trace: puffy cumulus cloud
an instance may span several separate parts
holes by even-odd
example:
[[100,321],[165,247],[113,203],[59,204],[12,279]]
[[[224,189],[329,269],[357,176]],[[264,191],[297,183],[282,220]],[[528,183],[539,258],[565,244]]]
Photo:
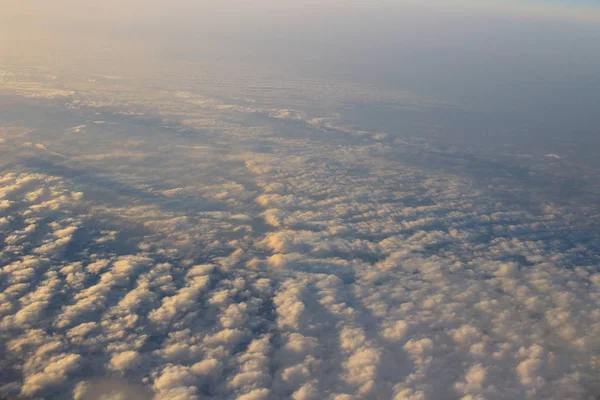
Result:
[[151,397],[151,393],[147,390],[139,385],[132,384],[122,380],[114,379],[98,379],[87,381],[82,381],[75,385],[72,394],[74,400],[97,399],[121,399],[142,400]]
[[306,307],[302,299],[302,295],[306,287],[304,283],[293,280],[287,280],[282,285],[282,289],[278,292],[273,299],[273,303],[275,304],[278,316],[277,321],[277,325],[281,328],[288,327],[297,330],[300,328],[301,323],[301,319],[305,311]]
[[208,286],[210,279],[208,276],[197,276],[189,281],[187,285],[179,290],[175,295],[163,298],[161,306],[151,312],[147,317],[157,325],[168,326],[172,323],[174,319],[180,316],[194,307],[202,292]]
[[402,340],[406,335],[408,331],[408,324],[404,321],[396,321],[392,323],[387,323],[382,326],[382,335],[384,338],[393,342],[398,342]]
[[376,393],[374,377],[376,377],[377,371],[380,361],[381,355],[379,350],[368,347],[356,349],[344,364],[345,371],[344,380],[351,385],[357,387],[356,392],[362,396],[368,395],[371,393]]
[[[539,208],[532,199],[547,197],[542,190],[527,188],[498,162],[442,148],[433,142],[358,130],[336,118],[314,116],[298,107],[275,108],[241,95],[234,104],[190,93],[144,90],[102,92],[100,83],[89,81],[62,110],[67,120],[57,128],[40,131],[13,128],[2,131],[0,202],[0,395],[57,398],[71,392],[73,398],[137,398],[140,392],[113,382],[124,380],[143,387],[141,398],[172,399],[372,399],[423,400],[427,399],[584,398],[596,395],[600,341],[600,275],[597,271],[597,228],[549,196]],[[528,182],[550,172],[533,167]]]
[[322,258],[336,257],[351,258],[375,258],[381,251],[376,244],[366,240],[354,239],[347,239],[310,231],[288,230],[281,230],[270,234],[259,244],[266,247],[275,253],[307,253]]
[[123,372],[138,366],[140,362],[140,356],[138,352],[132,351],[126,351],[117,353],[112,356],[109,363],[109,367],[114,370]]
[[81,361],[82,357],[77,354],[63,354],[49,358],[44,368],[39,372],[31,374],[26,377],[21,390],[21,394],[28,396],[38,395],[46,393],[50,389],[63,383],[67,379],[67,375],[77,369]]
[[8,315],[2,320],[2,324],[11,324],[23,327],[32,326],[42,318],[52,299],[60,289],[61,283],[55,273],[47,273],[47,279],[41,282],[35,290],[22,297],[19,301],[21,308],[13,315]]
[[271,338],[268,334],[260,338],[253,340],[248,346],[245,352],[238,356],[238,372],[229,380],[228,385],[236,393],[241,393],[241,398],[266,398],[270,392],[270,370],[271,366],[269,354],[271,350]]
[[269,394],[270,393],[268,389],[255,389],[247,393],[243,394],[236,397],[236,400],[264,400],[268,398]]
[[167,365],[154,380],[153,388],[156,392],[156,399],[185,399],[194,400],[199,399],[198,392],[198,388],[194,384],[196,380],[192,371],[187,367],[175,365]]
[[198,362],[192,365],[192,372],[197,375],[207,377],[213,376],[217,376],[221,371],[222,363],[216,359],[212,358],[208,358]]
[[458,382],[455,385],[456,390],[466,395],[472,396],[476,396],[482,392],[483,387],[486,377],[486,369],[480,364],[475,364],[468,369],[464,377],[464,381]]

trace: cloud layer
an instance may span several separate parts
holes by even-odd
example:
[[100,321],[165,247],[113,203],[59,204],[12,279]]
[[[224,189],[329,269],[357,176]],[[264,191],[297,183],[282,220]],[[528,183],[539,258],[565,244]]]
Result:
[[[440,150],[431,143],[384,132],[372,132],[345,125],[335,115],[317,116],[292,108],[281,109],[247,101],[229,102],[188,92],[127,92],[103,81],[95,89],[57,92],[47,81],[40,87],[7,77],[32,115],[30,126],[1,127],[0,220],[0,393],[29,398],[122,398],[191,399],[446,399],[587,398],[598,394],[597,363],[600,335],[600,276],[593,232],[571,207],[548,198],[541,204],[527,202],[519,179],[484,157],[476,160],[452,149]],[[36,126],[37,105],[57,114],[54,125]],[[530,175],[556,161],[541,154]],[[546,187],[539,184],[525,193],[544,198]],[[515,196],[498,197],[498,186]],[[463,167],[475,165],[485,177]]]

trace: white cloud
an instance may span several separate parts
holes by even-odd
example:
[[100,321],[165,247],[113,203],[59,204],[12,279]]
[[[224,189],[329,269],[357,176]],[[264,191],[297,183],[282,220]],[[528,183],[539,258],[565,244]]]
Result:
[[68,374],[74,371],[79,365],[82,359],[81,355],[75,354],[60,354],[62,355],[52,357],[48,360],[42,371],[27,376],[24,383],[21,391],[23,395],[29,396],[42,394],[49,389],[57,386],[66,381]]
[[120,353],[114,354],[111,358],[109,363],[109,367],[114,370],[121,371],[125,371],[137,367],[141,361],[139,353],[132,351],[125,351]]
[[236,400],[264,400],[268,398],[270,391],[267,389],[261,388],[263,389],[255,389],[251,391],[248,393],[240,395],[236,397]]
[[188,285],[182,288],[175,295],[163,298],[161,307],[152,311],[149,315],[149,317],[154,323],[165,326],[171,323],[175,317],[191,309],[197,301],[202,292],[202,290],[206,288],[210,279],[208,276],[198,276],[191,279]]
[[[0,391],[42,397],[96,393],[95,379],[118,377],[146,387],[158,399],[393,399],[397,400],[507,398],[585,398],[594,393],[600,332],[600,275],[596,271],[594,238],[568,234],[574,226],[588,229],[569,208],[548,200],[535,212],[517,201],[520,192],[498,177],[484,184],[443,165],[458,154],[439,150],[436,143],[355,129],[333,117],[316,117],[307,112],[261,105],[242,96],[232,104],[191,93],[116,91],[104,96],[100,86],[78,91],[86,99],[70,101],[68,111],[79,116],[41,138],[34,130],[8,131],[0,156],[30,160],[28,165],[7,165],[0,179],[0,349],[8,361],[0,364],[0,375],[10,377]],[[495,196],[496,184],[516,196],[514,201]],[[41,142],[65,157],[38,151],[34,144]],[[101,106],[106,124],[92,124]],[[42,160],[40,173],[23,172]],[[115,106],[119,118],[109,116]]]

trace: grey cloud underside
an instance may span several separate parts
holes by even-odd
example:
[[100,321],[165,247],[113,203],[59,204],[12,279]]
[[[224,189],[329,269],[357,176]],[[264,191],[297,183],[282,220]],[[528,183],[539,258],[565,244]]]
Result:
[[[437,147],[434,142],[347,127],[334,116],[319,119],[297,109],[279,109],[243,100],[228,102],[191,93],[165,91],[148,93],[140,100],[127,94],[103,96],[93,89],[59,90],[4,78],[14,92],[6,96],[0,146],[0,393],[28,398],[100,398],[108,392],[126,393],[117,398],[196,399],[449,399],[592,398],[599,393],[600,306],[599,239],[586,193],[569,197],[556,192],[548,182],[561,181],[581,188],[587,181],[557,176],[549,163],[570,162],[541,156],[515,166],[463,150]],[[30,116],[28,125],[16,116],[17,111]],[[54,116],[50,127],[40,124],[50,114]]]

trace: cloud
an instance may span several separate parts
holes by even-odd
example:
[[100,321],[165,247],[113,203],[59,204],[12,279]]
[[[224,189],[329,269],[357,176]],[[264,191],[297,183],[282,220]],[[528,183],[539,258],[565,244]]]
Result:
[[42,394],[50,388],[61,384],[67,379],[67,375],[75,370],[78,366],[81,360],[81,356],[77,354],[61,354],[46,360],[46,364],[41,371],[27,376],[22,387],[21,391],[23,395],[29,396]]
[[134,368],[138,366],[140,362],[140,356],[138,352],[132,351],[125,351],[113,355],[110,360],[109,367],[114,370],[121,371],[126,371],[130,369]]
[[[362,130],[331,116],[323,117],[290,106],[279,108],[243,99],[229,102],[191,93],[115,91],[89,81],[94,90],[81,89],[82,101],[48,105],[66,119],[44,133],[44,145],[65,155],[63,159],[26,143],[41,143],[36,130],[6,130],[0,159],[17,158],[0,172],[0,394],[51,398],[72,392],[74,398],[139,395],[161,399],[328,399],[583,398],[596,392],[600,289],[594,231],[567,206],[549,201],[538,209],[527,205],[542,192],[524,190],[498,172],[484,184],[455,165],[468,164],[469,157],[435,147],[437,143]],[[498,197],[495,185],[518,197]],[[113,384],[118,377],[133,385]],[[417,158],[433,161],[427,168]]]
[[161,307],[154,310],[149,314],[149,319],[158,325],[162,325],[164,326],[170,324],[174,319],[192,308],[195,304],[203,290],[208,285],[210,277],[206,276],[199,276],[190,281],[186,286],[182,288],[174,295],[169,297],[163,298]]

